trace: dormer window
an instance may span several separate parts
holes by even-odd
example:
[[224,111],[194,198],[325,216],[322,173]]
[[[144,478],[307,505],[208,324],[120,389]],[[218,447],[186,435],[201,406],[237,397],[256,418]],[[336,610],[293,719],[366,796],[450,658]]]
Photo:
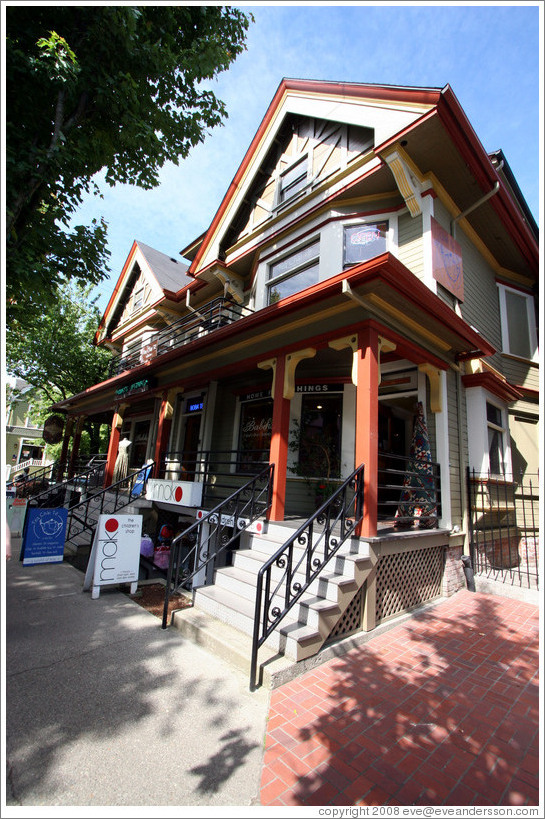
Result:
[[308,156],[304,155],[300,159],[290,166],[280,175],[279,188],[279,205],[291,198],[306,186],[308,173]]
[[144,296],[144,283],[141,283],[135,290],[133,298],[133,312],[138,311],[143,306]]

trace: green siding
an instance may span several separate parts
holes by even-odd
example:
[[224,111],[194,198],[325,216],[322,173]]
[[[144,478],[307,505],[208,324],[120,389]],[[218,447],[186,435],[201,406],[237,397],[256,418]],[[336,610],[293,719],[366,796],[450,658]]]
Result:
[[398,220],[398,245],[397,256],[402,263],[422,281],[424,276],[423,241],[422,234],[423,230],[422,223],[422,216],[412,217],[408,214],[402,214]]

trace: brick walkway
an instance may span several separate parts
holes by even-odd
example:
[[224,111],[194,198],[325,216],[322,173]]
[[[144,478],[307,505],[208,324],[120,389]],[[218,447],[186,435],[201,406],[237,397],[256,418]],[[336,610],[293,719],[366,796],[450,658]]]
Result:
[[272,692],[261,786],[262,806],[313,805],[455,805],[533,806],[539,804],[538,777],[539,725],[538,715],[539,613],[537,606],[502,597],[463,591]]

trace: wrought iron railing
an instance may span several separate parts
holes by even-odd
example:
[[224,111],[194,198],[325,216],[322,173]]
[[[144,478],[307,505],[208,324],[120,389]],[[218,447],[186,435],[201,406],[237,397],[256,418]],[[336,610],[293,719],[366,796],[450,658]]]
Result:
[[78,548],[91,545],[93,534],[101,514],[114,514],[120,509],[128,505],[137,498],[144,495],[148,478],[153,472],[154,462],[150,462],[134,473],[98,492],[90,495],[84,500],[72,507],[69,512],[67,526],[66,543]]
[[159,478],[175,481],[195,481],[203,484],[201,506],[208,509],[230,496],[248,477],[262,471],[269,464],[269,449],[264,450],[253,450],[249,453],[236,450],[208,451],[169,451],[161,456],[158,472]]
[[440,465],[435,462],[379,452],[379,460],[377,482],[377,520],[383,522],[394,522],[401,528],[410,528],[417,521],[429,528],[434,528],[441,516],[441,490]]
[[[42,507],[54,507],[63,506],[66,501],[66,496],[69,489],[77,497],[85,496],[92,490],[102,486],[104,479],[106,461],[101,461],[81,472],[73,477],[65,479],[61,481],[52,483],[40,492],[32,496],[29,502],[29,506]],[[73,504],[79,503],[76,498]]]
[[[257,579],[250,677],[250,686],[252,690],[256,688],[257,657],[259,649],[274,631],[351,535],[355,533],[363,518],[364,482],[364,466],[360,465],[331,496],[286,542],[259,570]],[[272,578],[278,569],[282,570],[280,577]]]
[[467,469],[467,483],[469,510],[470,552],[473,570],[476,574],[501,582],[525,588],[539,589],[539,475],[521,473],[517,476],[483,474]]
[[268,465],[229,496],[172,540],[170,547],[170,560],[167,574],[162,624],[163,629],[167,628],[169,601],[172,595],[196,580],[198,585],[206,585],[212,580],[214,570],[225,555],[226,551],[235,545],[243,531],[258,518],[265,516],[271,504],[274,465]]
[[172,350],[182,346],[221,327],[228,325],[252,312],[228,298],[221,297],[210,302],[201,307],[196,311],[184,316],[167,327],[159,331],[152,337],[144,342],[138,342],[126,348],[123,353],[113,356],[109,363],[109,377],[134,369]]
[[52,463],[30,472],[30,467],[28,474],[24,474],[24,471],[13,480],[13,485],[16,491],[17,497],[30,498],[36,495],[48,487],[55,478],[56,471],[58,467],[58,462],[50,462]]

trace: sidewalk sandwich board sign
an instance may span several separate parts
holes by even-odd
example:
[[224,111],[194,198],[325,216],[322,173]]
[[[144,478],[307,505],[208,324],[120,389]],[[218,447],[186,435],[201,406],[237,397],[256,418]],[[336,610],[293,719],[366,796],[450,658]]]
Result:
[[45,563],[59,563],[63,561],[66,532],[68,510],[64,508],[30,508],[27,512],[21,554],[23,565],[33,565]]
[[23,533],[28,504],[28,499],[24,498],[8,497],[6,506],[7,508],[7,520],[11,534],[19,536]]
[[99,516],[99,521],[96,529],[84,582],[83,590],[91,589],[91,596],[94,600],[100,596],[100,586],[131,583],[131,594],[136,592],[139,572],[142,520],[142,515],[126,515],[104,514]]

